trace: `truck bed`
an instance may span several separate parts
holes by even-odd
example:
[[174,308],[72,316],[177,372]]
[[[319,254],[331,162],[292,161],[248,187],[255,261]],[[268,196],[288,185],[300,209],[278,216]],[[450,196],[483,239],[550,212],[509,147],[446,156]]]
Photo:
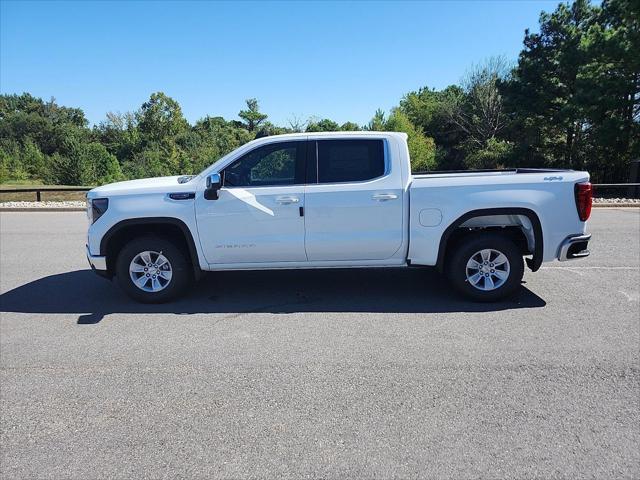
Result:
[[568,235],[584,232],[585,224],[578,218],[574,191],[576,183],[589,181],[589,173],[571,170],[518,168],[520,169],[431,172],[413,174],[409,188],[410,208],[409,216],[410,238],[409,258],[413,264],[435,265],[437,261],[440,241],[446,229],[464,215],[474,212],[478,215],[495,216],[496,212],[525,211],[540,222],[544,236],[543,260],[548,262],[556,258],[559,245]]

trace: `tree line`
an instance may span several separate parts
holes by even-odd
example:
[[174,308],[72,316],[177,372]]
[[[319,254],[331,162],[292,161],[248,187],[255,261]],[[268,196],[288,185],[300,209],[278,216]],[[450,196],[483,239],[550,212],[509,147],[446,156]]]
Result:
[[439,90],[427,87],[406,93],[389,113],[377,110],[368,124],[338,123],[330,119],[291,119],[285,127],[272,124],[255,99],[249,99],[235,121],[209,115],[191,125],[184,117],[178,102],[161,92],[154,93],[134,112],[107,114],[105,120],[90,128],[82,110],[43,100],[27,93],[0,95],[0,182],[33,180],[53,184],[96,185],[124,179],[199,172],[226,153],[257,137],[294,132],[383,130],[407,132],[413,170],[519,167],[557,167],[589,170],[596,182],[627,181],[631,160],[640,158],[640,4],[637,0],[606,0],[599,6],[584,0],[577,0],[570,4],[562,2],[553,12],[540,14],[539,33],[525,32],[523,48],[515,63],[496,56],[471,67],[459,83]]

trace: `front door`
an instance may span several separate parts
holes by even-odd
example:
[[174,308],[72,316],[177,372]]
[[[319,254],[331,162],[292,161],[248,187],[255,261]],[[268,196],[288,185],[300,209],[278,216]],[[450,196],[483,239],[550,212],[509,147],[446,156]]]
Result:
[[304,202],[304,183],[306,140],[267,144],[245,154],[221,172],[223,184],[217,200],[207,200],[199,195],[196,204],[196,215],[200,240],[205,256],[209,264],[234,264],[307,261],[304,244],[305,233],[303,212]]

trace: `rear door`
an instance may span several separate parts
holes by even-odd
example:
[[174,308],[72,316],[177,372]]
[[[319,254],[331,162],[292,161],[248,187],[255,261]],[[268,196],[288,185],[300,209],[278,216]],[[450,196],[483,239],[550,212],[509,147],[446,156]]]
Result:
[[383,260],[392,257],[402,245],[403,211],[403,192],[400,181],[391,177],[391,165],[385,140],[365,138],[318,140],[309,142],[307,185],[305,191],[305,247],[308,261],[373,260]]

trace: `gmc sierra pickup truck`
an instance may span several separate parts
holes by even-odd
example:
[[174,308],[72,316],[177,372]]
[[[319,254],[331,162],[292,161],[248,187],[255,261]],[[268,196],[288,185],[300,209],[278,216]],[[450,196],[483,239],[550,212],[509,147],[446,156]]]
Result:
[[579,171],[522,169],[482,171],[411,173],[406,134],[389,132],[342,132],[281,135],[257,139],[224,156],[198,175],[134,180],[106,185],[91,190],[86,197],[89,222],[87,256],[91,267],[102,276],[114,278],[128,295],[141,302],[164,302],[176,297],[206,271],[231,270],[434,266],[443,272],[457,290],[477,301],[495,301],[513,293],[520,286],[525,262],[533,272],[544,262],[587,257],[590,237],[585,231],[591,208],[591,186],[588,173]]

